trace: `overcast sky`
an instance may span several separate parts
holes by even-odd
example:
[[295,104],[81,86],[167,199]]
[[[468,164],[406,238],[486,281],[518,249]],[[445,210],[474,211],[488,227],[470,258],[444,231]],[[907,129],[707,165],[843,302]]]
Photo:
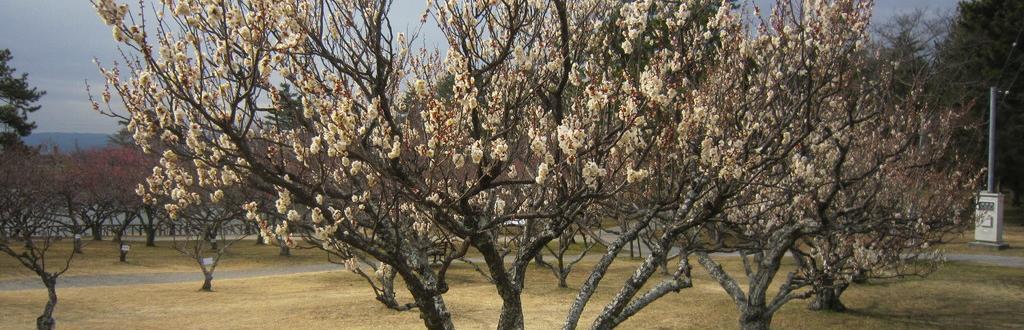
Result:
[[[108,66],[118,54],[109,29],[100,21],[87,0],[0,0],[0,48],[10,48],[15,59],[10,63],[20,72],[28,72],[30,84],[48,92],[40,101],[42,108],[29,116],[38,125],[36,132],[60,132],[113,133],[117,128],[116,121],[91,111],[85,87],[86,79],[97,89],[101,89],[102,80],[91,60],[95,57]],[[883,22],[894,15],[922,8],[932,11],[947,12],[954,10],[958,0],[876,0],[874,22]],[[395,0],[393,17],[400,26],[417,21],[426,1],[420,0]],[[755,0],[763,8],[773,0]],[[428,42],[436,42],[436,37],[428,36]]]

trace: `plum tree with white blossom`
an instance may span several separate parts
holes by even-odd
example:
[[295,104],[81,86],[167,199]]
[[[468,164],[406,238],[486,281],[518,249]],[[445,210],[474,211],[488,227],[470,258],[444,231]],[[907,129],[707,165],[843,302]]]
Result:
[[[865,172],[885,179],[900,173],[869,170],[890,164],[885,152],[918,133],[922,104],[896,101],[877,91],[864,66],[870,0],[803,1],[802,6],[778,5],[769,18],[745,16],[732,1],[501,0],[489,1],[429,1],[420,22],[434,21],[447,44],[444,51],[415,46],[420,30],[396,31],[389,16],[393,1],[168,0],[134,11],[114,0],[92,0],[96,9],[126,51],[127,62],[101,68],[107,83],[94,108],[127,119],[130,132],[143,149],[162,152],[162,164],[190,163],[152,176],[148,187],[167,197],[167,213],[180,212],[203,194],[240,186],[276,196],[271,209],[284,220],[272,225],[261,211],[270,202],[248,201],[248,216],[267,237],[301,235],[350,259],[345,262],[354,271],[369,264],[402,278],[428,329],[454,328],[442,295],[450,288],[445,273],[472,248],[483,256],[486,273],[502,302],[498,329],[523,328],[522,293],[527,267],[548,244],[600,214],[614,214],[629,220],[581,285],[563,328],[576,328],[583,310],[624,245],[648,229],[652,251],[596,317],[593,328],[613,328],[659,298],[692,285],[690,259],[694,255],[738,304],[743,328],[767,328],[777,307],[801,295],[788,286],[770,303],[765,296],[783,255],[820,228],[821,212],[840,208],[826,191],[845,189],[847,176]],[[756,256],[758,267],[749,267],[750,289],[745,293],[708,253],[732,250]],[[265,113],[295,108],[276,87],[285,80],[301,103],[301,117],[288,112],[289,127],[270,124]],[[844,166],[843,148],[853,148],[863,160],[830,182],[826,165]],[[660,267],[668,274],[662,282],[640,292]],[[126,114],[114,114],[110,103],[115,93],[125,103]],[[502,229],[510,219],[524,222],[523,230],[510,234]],[[678,265],[668,270],[669,252],[680,255]],[[859,148],[884,141],[879,153]],[[885,199],[897,204],[916,199],[904,196]],[[515,243],[512,249],[501,246],[505,238]]]

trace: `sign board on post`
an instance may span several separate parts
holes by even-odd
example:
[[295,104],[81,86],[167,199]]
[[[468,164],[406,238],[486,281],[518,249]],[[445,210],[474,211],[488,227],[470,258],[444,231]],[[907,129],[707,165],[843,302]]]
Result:
[[75,234],[74,237],[74,239],[78,240],[81,239],[81,234]]
[[976,214],[975,239],[969,245],[1000,249],[1004,249],[1009,246],[1003,241],[1003,214],[1004,210],[1003,195],[998,193],[980,192],[976,204]]
[[121,251],[122,251],[126,252],[130,250],[130,245],[124,244],[125,245],[121,245]]
[[207,266],[209,266],[213,264],[214,263],[214,259],[211,257],[206,257],[201,259],[202,265]]

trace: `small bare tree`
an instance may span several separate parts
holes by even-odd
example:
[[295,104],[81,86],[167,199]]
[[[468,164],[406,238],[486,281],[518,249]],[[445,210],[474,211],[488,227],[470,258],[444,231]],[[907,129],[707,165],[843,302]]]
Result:
[[[222,234],[226,226],[233,224],[242,225],[246,211],[244,207],[247,196],[239,189],[231,189],[226,192],[222,190],[213,191],[206,197],[194,196],[197,201],[180,208],[170,207],[168,211],[177,228],[177,233],[173,237],[173,247],[179,252],[195,261],[203,273],[204,281],[199,291],[211,292],[214,273],[221,259],[233,244],[247,237],[242,230],[237,235],[231,236]],[[185,238],[179,240],[181,236]]]
[[16,260],[24,267],[36,274],[47,289],[48,299],[41,315],[37,318],[36,325],[38,329],[54,329],[56,322],[53,315],[57,302],[56,286],[58,277],[68,270],[75,253],[71,252],[66,256],[54,256],[51,248],[58,242],[71,234],[59,213],[63,201],[53,188],[58,181],[56,177],[66,172],[60,171],[52,157],[37,155],[31,152],[13,151],[5,151],[0,157],[0,251]]
[[600,243],[596,234],[600,230],[599,225],[596,221],[589,221],[581,219],[581,220],[570,225],[568,229],[561,233],[554,243],[544,246],[547,253],[553,257],[554,261],[550,264],[542,259],[543,253],[539,253],[536,259],[537,263],[551,270],[558,282],[557,286],[561,288],[568,288],[567,278],[576,264],[583,260],[590,251]]

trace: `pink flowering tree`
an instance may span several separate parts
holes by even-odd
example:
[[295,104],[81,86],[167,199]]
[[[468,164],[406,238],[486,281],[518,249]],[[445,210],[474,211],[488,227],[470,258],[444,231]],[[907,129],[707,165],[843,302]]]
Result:
[[[90,229],[94,240],[101,240],[106,227],[113,228],[114,239],[123,245],[123,237],[131,224],[137,220],[152,222],[155,217],[152,207],[144,204],[135,191],[150,173],[155,163],[152,158],[143,154],[138,150],[128,147],[107,147],[103,148],[77,151],[68,155],[55,155],[62,163],[68,174],[58,188],[64,200],[71,228],[76,233],[80,233],[86,229]],[[76,251],[82,252],[80,241],[76,238]],[[121,250],[121,262],[125,261],[125,251]]]
[[74,200],[78,204],[74,209],[77,213],[75,218],[80,221],[90,233],[93,240],[98,241],[103,239],[104,233],[104,226],[109,223],[113,224],[112,219],[117,216],[123,215],[117,195],[125,190],[130,194],[135,185],[120,186],[114,181],[118,179],[108,175],[109,171],[114,170],[116,162],[107,158],[106,151],[96,150],[86,150],[73,152],[67,156],[69,164],[68,171],[73,172],[78,184]]

